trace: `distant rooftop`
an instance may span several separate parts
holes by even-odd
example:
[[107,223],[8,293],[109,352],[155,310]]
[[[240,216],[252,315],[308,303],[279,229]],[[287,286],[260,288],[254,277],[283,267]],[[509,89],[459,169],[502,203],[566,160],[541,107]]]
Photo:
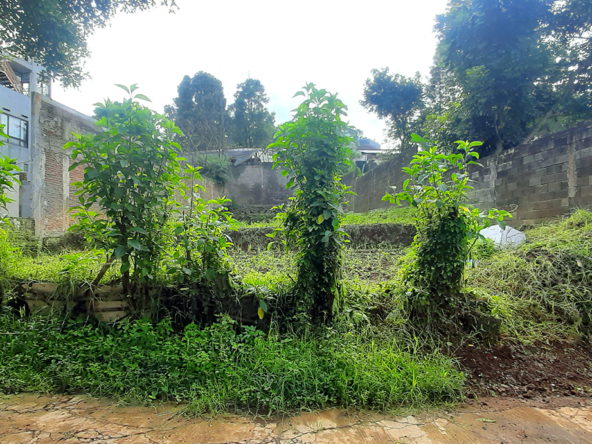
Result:
[[370,139],[366,138],[358,138],[357,141],[358,146],[358,150],[370,151],[374,150],[378,151],[381,149],[380,145],[376,142]]

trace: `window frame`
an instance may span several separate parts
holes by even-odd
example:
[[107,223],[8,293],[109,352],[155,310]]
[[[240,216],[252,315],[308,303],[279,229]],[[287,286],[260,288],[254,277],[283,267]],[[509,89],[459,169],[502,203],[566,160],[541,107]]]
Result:
[[[8,136],[6,140],[10,144],[29,149],[29,121],[6,113],[0,113],[0,124],[4,124],[5,126],[3,130],[6,135]],[[25,126],[25,135],[24,139],[20,137],[16,137],[11,135],[11,121],[26,125]],[[20,130],[22,136],[22,126]]]

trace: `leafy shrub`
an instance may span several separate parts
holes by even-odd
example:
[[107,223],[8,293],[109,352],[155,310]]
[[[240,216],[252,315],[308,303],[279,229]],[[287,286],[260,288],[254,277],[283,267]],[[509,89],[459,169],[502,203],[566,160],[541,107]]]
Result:
[[60,391],[69,393],[83,391],[91,394],[150,400],[189,401],[189,410],[196,413],[241,408],[273,412],[333,406],[383,409],[395,406],[457,399],[464,378],[449,359],[437,354],[421,355],[399,349],[395,343],[363,340],[357,335],[330,335],[324,338],[267,335],[248,326],[238,334],[231,319],[222,317],[219,322],[203,329],[191,324],[180,334],[174,334],[167,320],[155,326],[147,322],[126,323],[110,328],[54,319],[19,320],[0,315],[0,332],[11,332],[0,336],[0,391],[7,393],[23,391]]
[[[184,189],[178,155],[180,147],[172,138],[181,131],[170,121],[138,103],[135,99],[148,100],[144,95],[134,93],[137,87],[133,85],[129,88],[121,86],[131,96],[122,103],[107,101],[96,108],[97,124],[102,129],[98,134],[86,135],[76,135],[77,141],[67,143],[63,149],[72,148],[72,158],[76,160],[69,169],[84,165],[84,180],[73,185],[79,188],[76,193],[79,197],[80,205],[74,208],[78,223],[76,228],[83,231],[96,247],[109,252],[108,265],[115,259],[120,259],[123,285],[127,295],[131,293],[130,282],[143,283],[153,280],[162,250],[161,241],[167,222],[178,206],[173,200],[176,190]],[[100,215],[94,210],[98,206],[102,210]],[[102,278],[98,275],[95,285]]]
[[472,246],[483,237],[478,231],[489,225],[491,219],[495,219],[504,228],[503,218],[511,215],[505,211],[493,209],[486,214],[480,213],[478,209],[467,204],[468,190],[472,189],[467,168],[470,164],[480,165],[472,159],[478,159],[479,155],[471,149],[480,146],[480,142],[457,142],[458,147],[455,153],[444,154],[429,141],[414,134],[413,140],[421,144],[423,149],[414,156],[410,166],[402,169],[411,177],[404,182],[402,191],[393,195],[387,193],[383,199],[399,205],[404,200],[417,210],[415,221],[417,232],[412,248],[412,260],[408,263],[404,272],[412,315],[430,321],[453,309],[457,309],[462,303],[461,293],[465,268]]
[[195,282],[212,282],[222,276],[228,276],[230,267],[227,249],[233,245],[227,233],[232,227],[234,220],[227,207],[230,199],[223,198],[213,199],[206,201],[198,197],[197,192],[205,188],[197,181],[201,181],[200,169],[187,165],[187,172],[192,179],[191,186],[192,191],[189,195],[188,207],[183,210],[180,217],[172,224],[170,244],[170,256],[165,259],[165,266],[168,274],[176,275],[181,277],[180,283]]
[[346,234],[340,226],[343,213],[342,205],[348,190],[339,180],[351,165],[351,150],[353,138],[347,136],[348,125],[342,119],[345,114],[346,107],[337,96],[316,88],[311,82],[294,96],[304,96],[304,101],[298,106],[293,120],[280,126],[277,141],[268,147],[276,150],[274,167],[280,166],[284,169],[283,174],[290,177],[287,187],[296,189],[283,223],[290,237],[294,239],[297,250],[298,277],[297,284],[298,293],[302,296],[301,305],[310,315],[314,323],[332,320],[335,296],[340,293],[339,279],[341,263],[341,252]]

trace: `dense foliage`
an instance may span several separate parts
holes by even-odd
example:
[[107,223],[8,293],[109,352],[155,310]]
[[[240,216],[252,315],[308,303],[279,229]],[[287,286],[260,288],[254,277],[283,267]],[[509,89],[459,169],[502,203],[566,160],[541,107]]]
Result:
[[123,283],[126,294],[132,292],[129,284],[147,282],[153,279],[162,253],[162,240],[167,223],[178,206],[174,199],[175,193],[184,190],[183,178],[178,156],[180,146],[172,140],[180,132],[171,121],[141,105],[136,99],[146,99],[142,94],[135,94],[136,86],[132,85],[130,89],[123,87],[129,94],[129,98],[121,102],[107,101],[96,108],[97,126],[101,129],[97,134],[76,135],[77,140],[66,144],[64,149],[72,149],[73,162],[70,168],[84,167],[84,180],[75,184],[81,205],[74,208],[78,223],[74,228],[83,232],[95,247],[107,251],[109,256],[108,263],[120,258]]
[[238,147],[255,148],[265,148],[271,143],[275,130],[275,113],[270,113],[266,106],[270,102],[263,86],[259,80],[255,79],[247,79],[246,81],[238,85],[234,103],[229,108],[232,119],[232,128],[231,132],[233,141]]
[[[366,92],[373,94],[369,109],[381,115],[391,115],[391,135],[409,141],[411,130],[405,134],[397,133],[401,125],[423,127],[423,133],[452,150],[454,140],[476,139],[485,142],[480,152],[489,153],[517,145],[592,117],[591,99],[592,89],[592,36],[589,31],[592,23],[592,11],[588,1],[578,0],[559,1],[547,0],[449,0],[447,12],[437,17],[436,31],[439,41],[429,83],[424,85],[417,79],[414,87],[422,89],[423,107],[408,85],[411,79],[388,76],[386,70],[374,72],[374,78],[367,81]],[[406,115],[404,110],[414,110]]]
[[302,296],[301,305],[315,322],[330,321],[333,315],[335,297],[341,292],[339,282],[341,262],[341,252],[346,235],[341,227],[344,201],[348,188],[339,181],[351,164],[351,148],[354,140],[346,135],[348,124],[341,118],[346,115],[346,107],[337,97],[323,89],[317,89],[314,84],[308,84],[295,96],[303,96],[304,100],[297,108],[293,120],[280,126],[277,142],[269,146],[276,151],[274,167],[281,166],[289,177],[288,188],[294,188],[295,192],[284,220],[284,225],[290,236],[294,238],[298,253],[298,291]]
[[[46,68],[48,74],[53,78],[60,79],[65,86],[78,86],[86,76],[83,66],[84,59],[88,57],[87,38],[98,28],[105,27],[113,16],[118,12],[128,13],[150,9],[160,3],[154,0],[103,0],[99,1],[89,0],[5,0],[0,3],[0,39],[6,46],[2,49],[9,55],[25,59],[31,57]],[[175,0],[161,0],[160,4],[175,7]]]
[[208,73],[201,71],[191,77],[185,76],[178,87],[178,95],[174,100],[174,105],[165,107],[166,112],[169,117],[180,128],[183,133],[179,140],[184,153],[211,151],[216,151],[220,152],[224,150],[227,127],[229,123],[228,112],[226,108],[226,101],[222,84],[220,80]]
[[386,409],[403,405],[458,399],[463,377],[450,360],[438,355],[419,356],[399,349],[392,343],[369,343],[351,336],[332,335],[323,340],[310,337],[280,337],[271,332],[268,336],[250,326],[237,333],[231,319],[221,318],[219,323],[202,329],[192,324],[181,334],[173,333],[169,322],[165,321],[155,326],[147,322],[126,323],[112,328],[58,320],[41,320],[21,321],[0,316],[0,331],[10,331],[11,335],[0,335],[0,390],[4,392],[35,391],[51,391],[74,392],[83,390],[94,395],[115,396],[127,399],[189,401],[187,408],[191,413],[216,412],[245,408],[259,413],[277,412],[333,406]]

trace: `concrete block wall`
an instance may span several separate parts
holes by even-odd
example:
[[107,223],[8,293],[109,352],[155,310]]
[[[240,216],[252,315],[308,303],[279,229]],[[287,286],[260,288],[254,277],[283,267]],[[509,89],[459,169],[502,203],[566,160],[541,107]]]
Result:
[[394,185],[396,190],[401,190],[403,183],[407,177],[402,171],[402,168],[408,165],[416,151],[413,149],[397,155],[390,160],[381,164],[364,175],[356,178],[351,181],[351,176],[346,177],[345,183],[350,186],[357,196],[350,196],[348,210],[356,212],[366,212],[373,209],[382,208],[391,206],[390,202],[381,201],[386,192],[391,192]]
[[[576,208],[592,208],[592,121],[588,121],[564,131],[548,135],[528,144],[521,145],[481,160],[483,168],[472,166],[469,171],[475,188],[469,193],[470,203],[484,210],[494,207],[511,211],[515,217],[510,223],[515,226],[527,225],[552,219],[568,213]],[[402,154],[378,167],[355,181],[353,188],[357,194],[350,205],[355,212],[366,211],[391,205],[380,200],[389,185],[395,185],[399,187],[408,176],[400,169],[407,164],[414,152]]]
[[234,205],[239,207],[260,206],[264,206],[269,208],[287,202],[293,191],[285,189],[289,178],[282,176],[281,168],[272,169],[273,163],[267,163],[249,164],[245,164],[230,168],[230,180],[224,184],[223,192],[226,197],[232,199]]

